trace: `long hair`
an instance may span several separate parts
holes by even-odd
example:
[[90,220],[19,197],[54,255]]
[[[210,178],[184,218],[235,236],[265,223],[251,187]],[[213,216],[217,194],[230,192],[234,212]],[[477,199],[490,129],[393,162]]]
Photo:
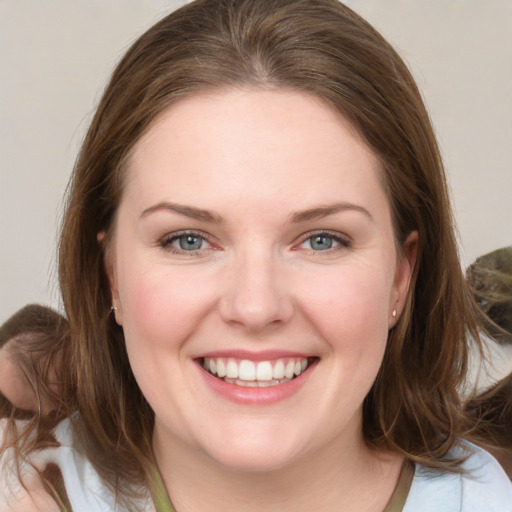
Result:
[[[479,306],[485,314],[483,327],[489,336],[488,343],[498,342],[505,346],[512,344],[512,246],[501,248],[479,257],[467,268],[466,277]],[[477,390],[464,406],[470,419],[472,434],[475,440],[493,453],[505,469],[510,478],[512,478],[512,372],[510,374],[483,391]]]
[[[110,315],[111,294],[104,262],[115,225],[115,216],[123,191],[124,168],[135,145],[161,113],[182,98],[212,90],[236,88],[263,88],[299,91],[317,97],[347,119],[381,161],[383,184],[390,202],[397,248],[414,229],[419,233],[418,258],[404,312],[391,332],[382,367],[364,405],[364,438],[375,449],[392,450],[434,468],[456,469],[458,461],[447,460],[446,454],[466,429],[458,392],[466,370],[468,332],[477,338],[476,313],[460,267],[447,187],[439,151],[427,111],[409,70],[393,48],[364,20],[336,0],[197,0],[170,14],[147,31],[131,47],[116,68],[100,102],[82,146],[70,182],[59,247],[59,274],[63,301],[70,326],[70,363],[79,414],[74,423],[87,455],[105,481],[123,493],[143,482],[151,467],[151,436],[155,417],[130,371],[122,330]],[[99,232],[107,233],[101,245],[97,239]]]
[[491,451],[501,464],[512,480],[512,373],[470,400],[465,405],[467,415],[473,419],[471,435],[477,443]]
[[[7,419],[3,439],[0,439],[0,458],[8,447],[13,447],[17,456],[13,459],[15,465],[14,469],[21,478],[23,474],[22,465],[28,455],[39,450],[57,445],[53,432],[55,425],[71,414],[76,408],[74,397],[74,380],[72,372],[63,371],[63,363],[69,361],[69,334],[67,320],[57,312],[45,306],[37,304],[29,304],[18,311],[0,326],[0,348],[3,353],[4,361],[14,370],[10,376],[10,385],[15,396],[0,394],[0,419]],[[54,497],[58,488],[58,500],[65,500],[65,490],[61,484],[62,476],[57,467],[50,465],[39,473],[42,485]],[[21,424],[15,420],[25,420]]]
[[0,418],[12,416],[26,418],[34,417],[35,411],[40,415],[46,415],[51,410],[54,416],[64,417],[69,411],[66,406],[73,392],[71,382],[64,382],[60,373],[60,359],[66,357],[68,329],[67,322],[59,313],[48,307],[37,304],[29,304],[16,312],[0,326],[0,347],[10,364],[17,369],[15,376],[21,382],[11,383],[17,388],[24,389],[24,410],[20,406],[14,406],[0,392]]
[[467,268],[466,277],[478,304],[485,314],[485,328],[490,335],[502,343],[512,343],[512,246],[501,248],[479,257]]

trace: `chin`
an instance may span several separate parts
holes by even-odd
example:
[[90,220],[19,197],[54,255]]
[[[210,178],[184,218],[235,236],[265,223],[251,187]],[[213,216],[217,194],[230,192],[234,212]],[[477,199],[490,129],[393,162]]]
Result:
[[267,473],[277,471],[290,466],[297,458],[292,454],[272,452],[271,449],[265,450],[260,450],[256,451],[244,451],[236,453],[224,454],[211,454],[217,463],[226,469],[234,472],[255,473]]
[[282,435],[274,429],[267,437],[260,432],[253,436],[250,432],[246,432],[242,435],[225,436],[222,441],[212,442],[210,446],[204,447],[210,458],[227,469],[239,472],[270,472],[279,470],[294,463],[299,457],[302,450],[299,446],[298,440],[293,441],[293,435]]

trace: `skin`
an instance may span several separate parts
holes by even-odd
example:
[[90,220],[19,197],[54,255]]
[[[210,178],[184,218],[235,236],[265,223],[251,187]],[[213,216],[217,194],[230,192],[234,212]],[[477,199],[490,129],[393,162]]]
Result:
[[[171,499],[179,512],[198,510],[307,510],[382,511],[395,487],[402,461],[398,455],[376,453],[365,446],[362,436],[362,403],[377,374],[385,349],[388,331],[400,315],[415,262],[417,235],[412,233],[399,256],[396,249],[388,200],[383,188],[379,161],[345,120],[314,97],[291,91],[250,89],[198,95],[178,102],[160,116],[135,148],[128,165],[124,190],[107,259],[117,322],[122,325],[133,373],[155,413],[154,451]],[[318,363],[309,369],[304,385],[292,396],[271,405],[241,405],[216,394],[203,378],[197,358],[212,350],[260,352],[268,349],[299,352],[315,358]],[[176,233],[189,230],[204,238],[200,250],[181,251]],[[215,221],[190,217],[190,211],[161,206],[170,203],[209,211]],[[329,231],[331,249],[313,248],[311,236]],[[341,203],[345,207],[328,212],[317,209]],[[296,215],[315,208],[316,215]]]
[[25,376],[20,369],[12,360],[10,356],[10,352],[13,342],[9,340],[0,350],[0,392],[16,407],[26,410],[37,410],[37,399]]
[[[7,399],[11,404],[20,409],[30,411],[38,411],[39,407],[37,396],[34,390],[20,367],[12,358],[12,353],[16,340],[13,339],[8,341],[0,350],[0,391]],[[48,407],[44,407],[44,413],[48,413]],[[26,336],[31,336],[31,333],[27,333]]]
[[0,502],[0,512],[61,512],[60,508],[53,498],[48,494],[40,480],[37,476],[33,475],[24,480],[26,488],[19,486],[6,492],[6,501]]
[[[0,348],[0,391],[5,397],[14,407],[27,411],[39,412],[39,408],[42,415],[46,415],[52,411],[53,405],[47,396],[43,392],[40,397],[40,403],[36,392],[24,373],[19,364],[15,361],[13,353],[16,349],[16,345],[23,345],[23,343],[37,339],[38,333],[27,332],[17,337],[9,340]],[[55,377],[54,372],[50,372],[50,387],[57,393],[60,391]],[[31,356],[34,358],[43,357],[40,352]]]

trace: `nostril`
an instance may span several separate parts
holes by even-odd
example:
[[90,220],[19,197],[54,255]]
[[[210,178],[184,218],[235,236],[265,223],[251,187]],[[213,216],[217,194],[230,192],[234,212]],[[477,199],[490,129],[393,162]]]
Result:
[[239,279],[234,279],[222,298],[220,305],[221,315],[224,321],[237,325],[241,325],[252,331],[260,331],[270,327],[274,328],[290,320],[293,315],[294,307],[288,290],[278,279],[274,279],[271,272],[239,271]]

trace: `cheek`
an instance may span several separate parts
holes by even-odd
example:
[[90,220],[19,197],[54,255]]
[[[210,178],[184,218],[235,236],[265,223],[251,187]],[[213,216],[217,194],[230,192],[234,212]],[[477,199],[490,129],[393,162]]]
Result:
[[141,339],[146,343],[168,345],[185,336],[189,328],[187,320],[187,309],[183,294],[180,294],[175,286],[167,286],[165,282],[157,279],[142,279],[134,284],[134,289],[131,295],[130,311],[132,316],[126,323],[125,329],[131,330],[145,336]]
[[181,377],[190,351],[188,342],[193,336],[200,322],[200,317],[207,311],[210,297],[207,291],[185,277],[179,272],[169,272],[154,265],[152,271],[125,274],[119,291],[123,309],[123,328],[128,355],[133,373],[145,397],[156,411],[163,411],[170,408],[176,410],[178,397],[186,385]]
[[323,279],[319,279],[314,286],[309,287],[303,295],[301,303],[304,310],[324,339],[328,341],[331,348],[344,350],[355,355],[365,353],[370,349],[376,349],[380,353],[384,349],[387,338],[388,324],[388,313],[391,288],[385,272],[366,267],[359,269],[344,269],[336,273],[331,273]]
[[212,272],[200,271],[193,266],[176,267],[159,262],[142,260],[137,262],[135,258],[118,272],[119,293],[123,314],[123,326],[128,350],[139,350],[139,347],[149,347],[158,352],[181,347],[190,337],[213,308],[216,299],[217,281]]
[[317,407],[331,417],[330,427],[334,435],[348,420],[360,411],[364,400],[372,386],[382,363],[388,336],[388,307],[391,287],[387,278],[381,270],[364,267],[351,266],[350,268],[340,270],[321,280],[319,275],[315,285],[307,288],[308,292],[302,296],[302,310],[321,338],[318,344],[323,362],[325,374],[330,376],[318,386]]

